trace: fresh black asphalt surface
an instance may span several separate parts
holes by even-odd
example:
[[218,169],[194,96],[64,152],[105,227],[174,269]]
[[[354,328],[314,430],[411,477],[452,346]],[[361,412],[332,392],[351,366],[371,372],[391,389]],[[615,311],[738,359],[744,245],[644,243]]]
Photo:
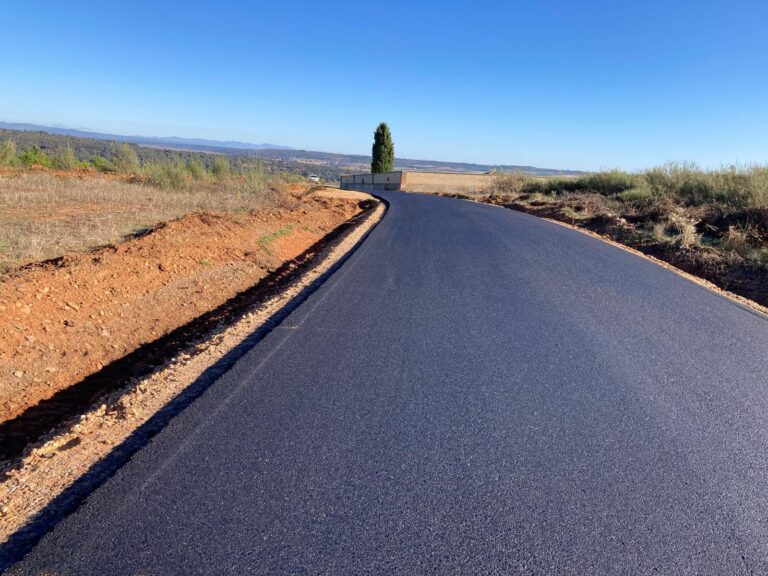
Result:
[[768,320],[643,259],[564,227],[508,210],[446,198],[386,192],[391,207],[383,220],[346,263],[322,286],[37,545],[12,571],[25,574],[333,574],[768,574]]

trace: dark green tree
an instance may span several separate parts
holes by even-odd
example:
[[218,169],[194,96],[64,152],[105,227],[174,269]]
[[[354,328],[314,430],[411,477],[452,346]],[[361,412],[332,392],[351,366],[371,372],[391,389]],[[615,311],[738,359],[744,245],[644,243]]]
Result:
[[384,122],[381,122],[374,133],[374,141],[372,149],[372,158],[371,169],[372,173],[391,172],[394,168],[395,156],[394,145],[388,125]]

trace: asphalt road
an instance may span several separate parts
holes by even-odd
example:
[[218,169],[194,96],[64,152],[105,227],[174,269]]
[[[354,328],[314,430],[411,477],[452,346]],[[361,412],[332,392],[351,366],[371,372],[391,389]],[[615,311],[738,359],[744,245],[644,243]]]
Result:
[[634,255],[557,225],[504,209],[443,198],[387,193],[391,209],[376,229],[339,271],[38,544],[17,569],[19,573],[102,574],[726,574],[768,574],[768,323],[765,318]]

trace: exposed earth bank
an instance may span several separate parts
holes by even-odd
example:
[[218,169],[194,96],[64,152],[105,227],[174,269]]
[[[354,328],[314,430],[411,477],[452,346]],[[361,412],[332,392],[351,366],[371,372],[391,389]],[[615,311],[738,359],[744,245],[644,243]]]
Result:
[[291,208],[237,215],[202,212],[158,225],[143,236],[86,254],[66,257],[20,269],[0,280],[0,423],[14,418],[35,404],[76,383],[114,361],[216,307],[251,286],[288,261],[296,258],[329,232],[363,210],[360,200],[323,197],[302,197]]

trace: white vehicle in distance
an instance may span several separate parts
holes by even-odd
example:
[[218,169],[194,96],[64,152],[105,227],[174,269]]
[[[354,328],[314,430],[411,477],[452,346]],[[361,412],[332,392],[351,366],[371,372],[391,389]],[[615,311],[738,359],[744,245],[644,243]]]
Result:
[[316,183],[319,183],[320,179],[319,176],[318,176],[314,174],[310,174],[308,177],[309,180]]

